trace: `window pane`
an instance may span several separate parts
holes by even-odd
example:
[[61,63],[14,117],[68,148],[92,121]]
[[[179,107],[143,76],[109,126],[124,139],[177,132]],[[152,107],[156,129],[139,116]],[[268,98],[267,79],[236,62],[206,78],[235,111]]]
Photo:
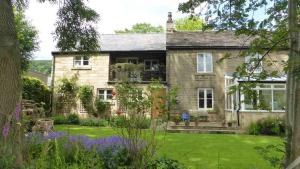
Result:
[[151,70],[154,71],[159,71],[159,65],[157,61],[152,61],[152,65]]
[[252,94],[246,93],[244,96],[245,111],[246,110],[255,110],[257,107],[257,96],[255,91],[255,95],[253,92]]
[[80,66],[81,65],[81,61],[79,60],[80,61],[75,60],[74,62],[74,66]]
[[77,56],[73,59],[75,60],[79,60],[80,61],[81,60],[81,56]]
[[204,72],[204,58],[203,54],[199,54],[197,58],[197,71],[200,72]]
[[212,90],[208,90],[206,91],[207,93],[207,99],[212,99]]
[[267,110],[273,109],[272,108],[272,91],[270,90],[260,90],[259,93],[259,97],[260,109]]
[[145,61],[145,70],[150,70],[151,66],[151,62],[149,61]]
[[204,99],[204,90],[199,90],[199,99]]
[[212,108],[212,99],[207,99],[207,108]]
[[83,56],[83,60],[89,60],[89,57],[87,56]]
[[89,65],[89,61],[88,60],[84,60],[83,63],[83,65]]
[[273,86],[275,87],[273,88],[285,88],[285,85],[283,84],[278,84]]
[[112,99],[112,90],[107,90],[107,99],[110,100]]
[[274,110],[285,110],[285,91],[281,91],[279,90],[277,91],[273,91],[273,104]]
[[199,108],[205,108],[204,105],[205,100],[203,99],[199,99]]
[[212,72],[212,63],[213,65],[212,60],[212,56],[210,55],[206,55],[206,72]]

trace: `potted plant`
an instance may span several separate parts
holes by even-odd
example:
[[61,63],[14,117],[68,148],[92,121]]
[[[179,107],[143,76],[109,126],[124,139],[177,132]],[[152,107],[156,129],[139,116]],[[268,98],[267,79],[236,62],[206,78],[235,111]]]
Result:
[[173,117],[173,121],[175,122],[175,125],[179,125],[181,118],[180,120],[180,115],[177,111]]

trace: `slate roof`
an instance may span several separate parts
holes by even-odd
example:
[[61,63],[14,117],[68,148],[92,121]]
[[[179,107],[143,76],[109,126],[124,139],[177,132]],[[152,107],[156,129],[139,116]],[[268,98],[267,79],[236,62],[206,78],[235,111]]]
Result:
[[165,51],[166,49],[166,34],[162,33],[151,33],[147,34],[105,34],[101,35],[100,40],[101,45],[100,46],[100,51],[110,51],[108,52],[115,51]]
[[249,45],[250,42],[247,36],[241,36],[237,38],[234,34],[234,32],[216,32],[210,31],[212,32],[178,32],[168,33],[167,36],[167,48],[238,48],[250,46]]

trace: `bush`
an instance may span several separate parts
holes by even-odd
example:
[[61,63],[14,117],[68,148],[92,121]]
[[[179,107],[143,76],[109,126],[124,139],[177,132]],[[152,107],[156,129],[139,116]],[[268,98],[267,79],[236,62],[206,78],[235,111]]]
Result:
[[28,77],[24,76],[26,77],[22,77],[22,83],[23,87],[22,98],[26,100],[31,100],[35,102],[36,103],[44,103],[43,106],[44,104],[43,108],[48,112],[50,109],[50,105],[51,93],[49,89],[43,82],[38,79],[32,77]]
[[97,119],[93,118],[90,118],[86,119],[81,119],[80,121],[80,125],[83,126],[91,126],[104,127],[108,126],[108,121],[104,119]]
[[108,111],[110,107],[110,103],[108,102],[106,102],[102,101],[98,96],[95,100],[94,104],[95,106],[96,111],[95,112],[95,116],[98,117],[106,117],[107,114],[106,114]]
[[284,120],[280,118],[275,118],[269,117],[260,120],[256,122],[251,123],[248,129],[248,133],[254,135],[270,135],[283,136],[285,133],[285,124]]
[[54,122],[55,125],[64,124],[68,124],[68,121],[66,117],[62,115],[59,115],[55,116],[51,117],[51,118]]
[[123,116],[114,116],[116,117],[112,117],[110,121],[110,125],[113,127],[125,127],[126,125],[125,117]]
[[162,157],[160,158],[150,162],[148,166],[147,165],[147,169],[185,169],[185,167],[176,160],[170,159],[171,158]]
[[67,122],[68,124],[72,124],[76,125],[80,124],[80,120],[78,115],[76,114],[69,114],[67,117]]

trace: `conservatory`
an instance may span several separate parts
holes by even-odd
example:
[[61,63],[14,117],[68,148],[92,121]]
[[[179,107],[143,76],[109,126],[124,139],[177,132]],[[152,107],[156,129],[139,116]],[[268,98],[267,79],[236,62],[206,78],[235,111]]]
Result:
[[[225,76],[225,113],[226,121],[235,123],[240,126],[248,126],[251,122],[259,120],[259,119],[271,116],[274,117],[280,117],[284,116],[285,112],[286,92],[286,76],[275,78],[268,78],[263,81],[255,81],[251,79],[235,79],[230,76]],[[246,85],[250,86],[250,90],[245,90],[242,88]]]

